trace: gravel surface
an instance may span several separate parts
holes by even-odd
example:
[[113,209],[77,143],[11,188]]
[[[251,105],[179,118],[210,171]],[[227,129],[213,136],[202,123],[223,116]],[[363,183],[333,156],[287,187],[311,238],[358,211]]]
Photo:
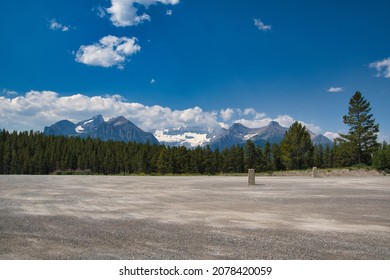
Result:
[[66,176],[0,176],[0,259],[390,259],[390,177],[333,177],[321,178],[299,177],[256,177],[256,186],[248,186],[246,177],[154,177]]

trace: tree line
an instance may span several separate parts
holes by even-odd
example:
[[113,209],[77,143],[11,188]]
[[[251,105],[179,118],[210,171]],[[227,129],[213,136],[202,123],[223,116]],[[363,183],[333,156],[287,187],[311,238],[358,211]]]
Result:
[[384,170],[390,170],[390,146],[385,143],[379,145],[376,141],[376,135],[379,129],[375,121],[369,113],[371,109],[369,104],[358,91],[351,99],[348,115],[344,116],[344,122],[350,126],[349,134],[342,135],[330,146],[313,145],[308,131],[304,126],[297,122],[291,125],[280,145],[267,143],[262,147],[249,140],[242,146],[237,145],[223,150],[211,150],[209,146],[190,149],[183,147],[172,147],[161,145],[142,144],[129,142],[103,141],[98,139],[60,136],[46,136],[39,132],[10,132],[3,129],[0,133],[0,174],[62,174],[67,173],[90,174],[198,174],[241,173],[245,172],[250,168],[254,168],[258,172],[267,172],[283,170],[306,169],[314,166],[321,168],[346,167],[356,165],[371,165],[376,168]]
[[[267,143],[263,148],[248,140],[244,146],[237,145],[222,151],[217,150],[212,151],[209,146],[190,149],[183,147],[169,147],[162,145],[156,145],[107,141],[102,141],[98,139],[57,136],[46,136],[39,132],[9,132],[4,130],[0,132],[0,174],[61,174],[65,173],[106,174],[199,174],[240,173],[245,172],[250,168],[254,168],[258,172],[268,172],[272,171],[310,168],[314,166],[321,168],[326,168],[352,166],[350,160],[346,160],[344,146],[336,144],[331,147],[313,146],[309,138],[295,133],[287,133],[281,144],[273,144]],[[390,146],[383,144],[373,158],[374,166],[383,169],[390,169]],[[291,131],[298,130],[301,134],[309,133],[297,122],[291,127]],[[296,142],[300,137],[303,141]],[[299,144],[294,146],[294,142]]]

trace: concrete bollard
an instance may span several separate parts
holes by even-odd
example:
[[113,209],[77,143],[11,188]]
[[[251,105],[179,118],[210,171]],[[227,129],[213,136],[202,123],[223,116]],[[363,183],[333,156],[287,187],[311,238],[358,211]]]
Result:
[[255,170],[253,169],[248,169],[248,185],[255,185]]
[[317,167],[313,167],[312,173],[312,177],[314,178],[318,178],[319,176],[318,170]]

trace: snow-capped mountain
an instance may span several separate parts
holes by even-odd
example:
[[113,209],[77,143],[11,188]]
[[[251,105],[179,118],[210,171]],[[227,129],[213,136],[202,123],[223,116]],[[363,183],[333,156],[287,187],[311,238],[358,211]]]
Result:
[[67,120],[63,120],[44,128],[44,135],[54,135],[73,136],[97,138],[105,141],[110,140],[129,142],[145,143],[148,142],[151,144],[159,144],[158,140],[154,137],[152,133],[145,132],[139,128],[134,124],[122,116],[105,121],[101,115],[97,115],[92,118],[75,124]]
[[[252,140],[254,143],[263,147],[268,142],[271,144],[281,142],[289,128],[283,127],[278,123],[274,121],[270,122],[267,126],[259,128],[249,128],[239,123],[235,123],[229,129],[221,128],[187,127],[185,126],[173,129],[160,129],[156,130],[152,133],[143,131],[130,121],[122,116],[105,121],[100,114],[90,119],[82,121],[76,124],[67,120],[63,120],[44,128],[44,134],[49,135],[56,135],[73,136],[97,138],[104,140],[109,140],[144,143],[148,142],[152,144],[162,144],[170,146],[184,146],[188,148],[203,147],[207,145],[214,150],[218,148],[221,152],[224,148],[229,148],[235,145],[244,145],[247,140]],[[309,131],[314,145],[332,145],[332,141],[321,134],[317,135]]]
[[215,138],[216,130],[212,128],[193,127],[189,127],[183,126],[183,127],[171,129],[163,129],[154,131],[154,135],[158,140],[162,144],[170,146],[184,146],[188,148],[194,148],[198,146],[205,146],[210,143],[214,136]]
[[244,145],[246,141],[256,134],[256,130],[248,128],[241,124],[235,123],[228,129],[223,128],[216,133],[215,137],[211,140],[209,144],[212,150],[217,149],[222,150],[226,148],[229,148],[235,145]]
[[[191,148],[209,145],[214,150],[218,148],[220,151],[226,148],[229,148],[235,145],[244,145],[247,140],[251,140],[256,144],[264,147],[266,142],[270,142],[270,144],[279,143],[283,140],[285,134],[289,129],[281,126],[278,122],[272,121],[267,126],[259,128],[249,128],[239,123],[235,123],[229,129],[222,128],[218,129],[206,128],[199,128],[183,127],[175,129],[169,129],[155,130],[154,135],[161,144],[172,146],[185,146]],[[314,145],[332,145],[332,141],[323,135],[317,135],[309,131]]]
[[233,124],[229,129],[224,129],[211,141],[210,146],[212,149],[216,149],[223,150],[224,148],[228,148],[234,145],[244,145],[247,140],[252,140],[254,143],[263,147],[267,141],[271,144],[276,143],[280,143],[283,139],[285,132],[289,129],[279,125],[279,123],[272,121],[267,126],[259,128],[249,128],[241,124],[237,123]]

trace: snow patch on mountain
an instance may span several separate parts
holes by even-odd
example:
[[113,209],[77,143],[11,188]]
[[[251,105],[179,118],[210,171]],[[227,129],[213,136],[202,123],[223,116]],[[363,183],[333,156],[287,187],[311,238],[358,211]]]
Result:
[[76,127],[75,130],[77,133],[83,133],[84,132],[84,128],[83,127],[79,125],[79,126]]
[[84,124],[85,125],[94,121],[93,120],[92,118],[91,120],[85,121]]
[[215,137],[215,129],[211,128],[202,128],[196,127],[192,128],[192,127],[183,126],[178,128],[157,130],[153,133],[156,139],[162,144],[170,146],[184,146],[188,148],[194,148],[200,146],[205,146],[210,143],[212,137]]

